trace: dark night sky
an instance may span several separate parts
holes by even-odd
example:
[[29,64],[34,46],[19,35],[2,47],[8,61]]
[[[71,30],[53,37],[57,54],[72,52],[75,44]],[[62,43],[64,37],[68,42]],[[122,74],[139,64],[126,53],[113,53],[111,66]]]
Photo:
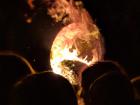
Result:
[[[0,50],[13,50],[18,52],[25,56],[32,64],[37,70],[41,70],[48,69],[47,64],[49,61],[49,50],[54,37],[59,30],[63,26],[60,24],[53,24],[51,19],[46,13],[47,11],[44,5],[40,4],[40,0],[35,0],[37,5],[33,12],[26,3],[25,0],[3,0],[0,4]],[[124,66],[130,75],[131,76],[136,75],[140,68],[140,61],[139,63],[140,55],[140,5],[139,7],[140,1],[138,0],[83,0],[85,5],[85,6],[96,22],[104,38],[105,42],[105,48],[106,50],[105,59],[109,59],[117,61]],[[30,25],[25,22],[26,18],[23,14],[28,13],[28,17],[33,16],[33,21]]]

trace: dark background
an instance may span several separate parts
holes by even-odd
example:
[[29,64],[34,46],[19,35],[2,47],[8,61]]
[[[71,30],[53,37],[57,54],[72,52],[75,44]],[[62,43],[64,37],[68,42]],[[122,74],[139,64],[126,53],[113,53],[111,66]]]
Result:
[[[61,29],[62,23],[54,24],[51,18],[47,14],[47,10],[44,4],[41,3],[41,0],[35,0],[35,9],[31,10],[29,6],[25,0],[4,0],[0,2],[0,51],[6,50],[10,50],[15,51],[19,53],[28,59],[36,70],[41,71],[45,70],[50,69],[49,64],[49,51],[51,47],[52,42],[57,32]],[[109,59],[117,61],[124,67],[129,74],[130,78],[136,75],[139,75],[140,63],[139,61],[140,57],[140,19],[140,0],[83,0],[85,7],[89,12],[93,18],[96,22],[101,32],[105,42],[105,47],[106,51],[105,55],[105,59]],[[32,23],[27,23],[26,20],[32,16]]]
[[84,0],[86,7],[95,19],[98,25],[101,30],[101,34],[102,33],[105,40],[106,48],[105,46],[106,50],[105,58],[110,59],[112,59],[119,62],[119,63],[123,65],[130,75],[131,76],[137,75],[139,73],[140,65],[139,59],[140,59],[140,34],[140,1],[138,0]]

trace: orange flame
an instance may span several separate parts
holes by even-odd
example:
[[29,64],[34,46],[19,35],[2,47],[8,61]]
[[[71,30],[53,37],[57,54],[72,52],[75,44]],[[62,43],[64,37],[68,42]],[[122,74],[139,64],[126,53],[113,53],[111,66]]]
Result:
[[34,7],[33,0],[28,0],[27,2],[30,8],[33,9]]
[[[63,27],[57,35],[53,43],[51,50],[51,61],[50,59],[52,69],[55,73],[60,74],[67,78],[72,84],[79,84],[81,72],[82,72],[83,68],[85,65],[89,66],[93,64],[97,61],[101,60],[103,56],[103,46],[100,33],[99,30],[95,24],[92,20],[90,16],[87,11],[83,8],[82,2],[78,1],[79,2],[75,2],[72,0],[55,0],[55,2],[49,4],[48,14],[53,18],[56,22],[61,21],[63,22],[65,26]],[[63,64],[64,61],[68,61],[79,62],[83,64],[80,69],[77,76],[76,74],[75,76],[74,70],[71,68],[75,66],[76,66],[73,62],[71,65],[67,66]]]

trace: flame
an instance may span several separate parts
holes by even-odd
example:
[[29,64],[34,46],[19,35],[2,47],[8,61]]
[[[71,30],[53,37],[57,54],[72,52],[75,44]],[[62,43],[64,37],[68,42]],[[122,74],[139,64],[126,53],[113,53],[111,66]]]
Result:
[[[46,2],[48,7],[48,14],[57,22],[63,22],[64,26],[58,33],[55,38],[52,45],[51,50],[51,60],[50,58],[51,66],[52,68],[55,73],[62,75],[68,79],[72,84],[79,84],[81,73],[85,68],[85,67],[89,66],[102,59],[103,55],[103,45],[101,37],[101,35],[98,28],[88,13],[83,7],[83,5],[81,1],[66,0],[56,0],[53,2],[47,0]],[[78,61],[81,67],[80,67],[77,74],[75,73],[74,68],[77,64]]]
[[34,9],[34,7],[33,0],[27,0],[27,2],[30,8],[33,9]]

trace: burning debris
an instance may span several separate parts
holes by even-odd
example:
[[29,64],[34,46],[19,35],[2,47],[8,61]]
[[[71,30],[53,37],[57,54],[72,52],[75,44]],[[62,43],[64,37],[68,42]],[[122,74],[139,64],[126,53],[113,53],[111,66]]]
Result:
[[[101,37],[99,30],[88,13],[83,7],[83,5],[81,1],[66,0],[46,0],[46,2],[48,9],[48,13],[55,21],[56,22],[61,22],[65,25],[64,26],[58,33],[55,38],[51,49],[51,66],[54,72],[58,74],[60,74],[67,78],[72,84],[76,85],[80,83],[80,75],[84,68],[93,64],[97,61],[102,59],[103,55],[103,45]],[[77,65],[80,65],[80,66],[77,67]],[[72,68],[75,67],[74,69]]]
[[[89,66],[102,59],[104,51],[103,50],[103,45],[101,35],[98,28],[95,23],[92,19],[89,14],[85,9],[83,5],[82,1],[67,0],[44,0],[41,2],[45,5],[48,12],[47,14],[51,16],[52,20],[53,18],[56,23],[61,22],[64,26],[58,33],[55,38],[52,45],[51,50],[50,60],[51,66],[54,72],[58,74],[62,75],[68,79],[73,85],[80,85],[81,76],[80,76],[83,70],[88,66]],[[34,9],[35,5],[33,0],[28,0],[28,4],[31,9]],[[27,19],[27,23],[31,23],[31,19]]]

